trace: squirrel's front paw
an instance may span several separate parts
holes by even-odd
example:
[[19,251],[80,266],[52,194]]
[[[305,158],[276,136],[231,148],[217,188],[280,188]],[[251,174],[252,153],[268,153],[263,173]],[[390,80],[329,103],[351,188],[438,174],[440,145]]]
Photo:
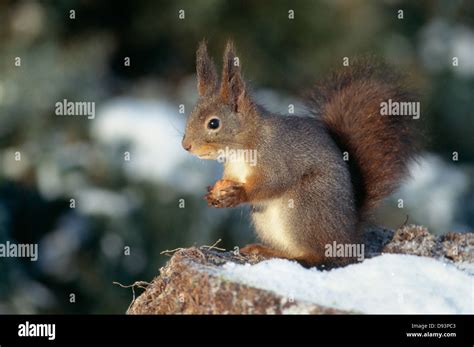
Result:
[[212,187],[208,187],[208,194],[204,197],[208,202],[208,206],[214,206],[212,207],[222,208],[233,207],[245,201],[246,197],[245,191],[241,183],[229,180],[220,180]]

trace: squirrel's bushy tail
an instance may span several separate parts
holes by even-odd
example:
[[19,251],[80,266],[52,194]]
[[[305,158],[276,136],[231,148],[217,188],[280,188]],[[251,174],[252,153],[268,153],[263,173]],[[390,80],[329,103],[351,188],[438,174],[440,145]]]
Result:
[[310,96],[312,113],[323,122],[343,152],[347,151],[349,155],[349,164],[353,181],[354,192],[359,211],[363,214],[371,208],[381,199],[388,195],[395,189],[402,178],[407,172],[407,163],[416,156],[419,148],[417,138],[413,132],[415,120],[408,115],[381,115],[381,103],[389,100],[401,102],[407,102],[416,101],[414,94],[408,91],[401,83],[399,78],[384,65],[371,59],[363,59],[349,67],[344,68],[331,76],[316,87]]

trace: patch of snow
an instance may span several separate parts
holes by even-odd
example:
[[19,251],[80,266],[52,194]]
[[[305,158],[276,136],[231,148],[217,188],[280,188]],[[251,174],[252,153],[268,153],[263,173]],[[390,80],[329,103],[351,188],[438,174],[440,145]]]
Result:
[[326,271],[322,271],[315,268],[307,269],[295,262],[281,259],[275,259],[264,261],[254,265],[229,263],[225,264],[221,274],[224,278],[254,287],[271,291],[288,298],[340,309],[366,313],[474,313],[474,277],[450,265],[431,258],[396,254],[385,254],[364,261],[364,262]]
[[[469,275],[474,276],[474,263],[470,263],[466,261],[464,262],[453,263],[457,268],[463,271],[468,273]],[[473,288],[473,297],[474,295],[474,287]],[[474,285],[474,283],[472,284]]]
[[459,225],[457,229],[452,226],[456,224],[456,212],[463,207],[459,205],[460,198],[464,192],[468,189],[470,179],[468,173],[442,160],[437,155],[426,154],[417,162],[412,162],[410,168],[410,179],[403,183],[399,190],[393,195],[397,197],[402,197],[407,207],[414,219],[422,221],[433,229],[445,231],[449,230],[462,231],[466,231],[470,228],[465,225]]
[[123,217],[135,207],[135,203],[131,197],[124,193],[120,193],[106,189],[96,188],[87,188],[79,191],[75,194],[78,198],[77,201],[79,210],[86,215],[99,215],[108,216],[114,218]]
[[451,24],[444,20],[440,19],[434,19],[422,28],[419,40],[420,41],[419,48],[421,57],[426,65],[430,70],[439,71],[447,67],[452,66],[451,62],[453,57],[459,58],[459,66],[453,66],[453,71],[460,75],[469,76],[474,74],[474,63],[472,57],[472,48],[474,44],[474,31],[467,26],[461,25]]

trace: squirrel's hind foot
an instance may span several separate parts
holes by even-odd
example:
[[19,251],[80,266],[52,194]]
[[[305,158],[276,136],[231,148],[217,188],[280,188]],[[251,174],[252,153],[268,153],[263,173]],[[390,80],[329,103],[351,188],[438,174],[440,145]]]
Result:
[[240,249],[240,253],[244,255],[251,256],[257,256],[262,257],[266,259],[275,258],[281,258],[290,259],[286,253],[282,252],[266,246],[259,244],[250,244]]
[[324,264],[323,258],[315,255],[302,256],[298,257],[293,257],[285,252],[281,251],[259,244],[250,244],[240,249],[240,253],[247,256],[254,256],[258,258],[262,258],[265,260],[275,258],[280,258],[290,260],[295,260],[303,266],[308,268],[311,267]]

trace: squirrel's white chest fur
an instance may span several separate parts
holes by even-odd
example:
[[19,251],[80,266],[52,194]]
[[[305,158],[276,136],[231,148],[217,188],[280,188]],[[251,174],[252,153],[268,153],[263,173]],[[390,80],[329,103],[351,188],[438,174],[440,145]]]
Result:
[[262,203],[255,206],[252,216],[253,222],[256,229],[257,233],[264,243],[271,245],[278,249],[293,252],[298,252],[291,237],[290,227],[287,222],[286,217],[288,206],[285,202],[286,200],[277,199]]
[[241,183],[246,183],[246,180],[250,173],[250,166],[246,161],[242,159],[243,160],[236,160],[230,161],[225,163],[224,173],[224,177]]
[[[289,208],[287,199],[276,199],[274,200],[258,203],[255,210],[252,214],[253,223],[256,229],[257,233],[264,243],[272,245],[276,248],[290,252],[294,254],[299,251],[291,237],[291,231],[287,223],[286,216]],[[225,179],[228,179],[243,183],[247,183],[246,182],[251,173],[251,166],[244,160],[238,160],[225,163],[224,175]]]

